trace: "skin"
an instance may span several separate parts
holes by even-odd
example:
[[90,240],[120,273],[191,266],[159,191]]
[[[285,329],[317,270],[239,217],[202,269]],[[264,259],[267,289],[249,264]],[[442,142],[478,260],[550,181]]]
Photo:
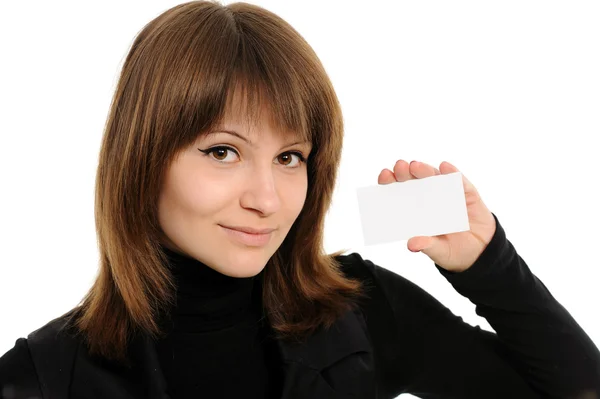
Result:
[[[448,234],[430,237],[426,236],[413,237],[407,241],[407,248],[412,252],[422,252],[441,267],[449,271],[458,273],[468,270],[480,256],[491,241],[496,230],[496,223],[492,213],[486,206],[474,185],[462,174],[463,185],[470,229],[469,231]],[[400,158],[395,164],[393,170],[383,169],[378,178],[378,184],[387,184],[451,173],[460,172],[454,165],[445,161],[441,163],[439,169],[425,163],[413,161],[410,164]]]
[[[190,147],[183,150],[174,160],[166,172],[159,200],[159,222],[169,240],[166,244],[170,249],[198,260],[224,275],[241,278],[252,277],[260,273],[268,261],[282,243],[303,207],[307,192],[307,167],[293,151],[301,152],[303,157],[307,159],[312,147],[310,143],[291,144],[299,140],[292,134],[279,134],[271,125],[266,111],[257,126],[249,126],[240,121],[234,112],[229,112],[217,133],[199,137]],[[268,243],[259,247],[248,246],[233,239],[221,225],[261,228],[275,228]],[[218,146],[228,146],[234,150],[221,149],[206,155],[198,149],[205,150]],[[224,129],[236,132],[252,142],[252,146],[234,135],[223,132]]]

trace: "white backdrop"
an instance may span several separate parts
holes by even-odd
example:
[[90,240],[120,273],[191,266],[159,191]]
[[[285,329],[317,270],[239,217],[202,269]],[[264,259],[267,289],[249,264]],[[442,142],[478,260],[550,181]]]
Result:
[[[316,50],[336,87],[345,115],[346,135],[339,183],[327,222],[326,247],[329,252],[345,247],[417,283],[469,323],[492,331],[486,320],[476,315],[474,305],[454,291],[424,254],[407,251],[406,241],[370,247],[363,247],[355,188],[376,183],[379,172],[399,159],[424,161],[438,167],[444,159],[456,165],[476,186],[489,208],[495,213],[519,254],[598,346],[600,342],[598,274],[600,232],[598,161],[600,122],[600,3],[593,1],[562,2],[550,1],[421,1],[344,2],[256,0],[252,2],[275,12],[292,24]],[[77,305],[95,277],[98,258],[93,217],[93,185],[102,131],[118,72],[136,33],[149,21],[179,1],[121,1],[98,2],[56,1],[1,2],[0,9],[0,39],[2,51],[0,66],[0,250],[0,355],[12,347],[16,340]]]

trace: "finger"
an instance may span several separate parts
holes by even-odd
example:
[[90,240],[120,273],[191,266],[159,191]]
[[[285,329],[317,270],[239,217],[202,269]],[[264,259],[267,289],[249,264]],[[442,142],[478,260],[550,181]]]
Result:
[[393,172],[388,169],[383,169],[380,173],[378,177],[378,184],[389,184],[397,181],[396,180],[396,179]]
[[440,170],[441,170],[443,174],[447,174],[452,173],[459,172],[458,168],[457,168],[452,164],[446,161],[443,161],[440,165]]
[[409,165],[410,174],[417,178],[424,178],[442,174],[439,170],[428,164],[422,162],[414,161]]
[[416,177],[412,176],[409,170],[409,164],[405,161],[401,159],[395,163],[393,170],[395,177],[398,182],[401,182],[413,179]]
[[[440,170],[443,174],[447,174],[451,173],[460,172],[459,169],[450,163],[446,161],[445,161],[440,164]],[[468,179],[464,174],[462,174],[464,189],[465,187],[465,192],[477,192],[476,188],[475,187]]]
[[427,236],[416,236],[418,237],[413,237],[408,240],[407,245],[407,249],[412,252],[419,252],[427,249],[432,247],[435,243],[437,237]]

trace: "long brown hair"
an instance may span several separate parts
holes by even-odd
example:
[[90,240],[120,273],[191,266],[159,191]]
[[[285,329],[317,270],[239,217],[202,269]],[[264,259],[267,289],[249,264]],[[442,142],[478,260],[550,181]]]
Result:
[[70,321],[85,338],[89,351],[109,359],[127,361],[125,354],[131,337],[140,332],[155,337],[163,335],[156,318],[173,304],[175,287],[161,247],[165,237],[158,223],[157,204],[164,172],[179,151],[192,144],[197,137],[220,123],[236,89],[242,91],[246,106],[244,112],[252,123],[260,118],[260,111],[266,104],[275,127],[282,132],[293,132],[312,142],[313,149],[307,161],[308,191],[303,209],[282,244],[265,266],[263,278],[263,305],[270,324],[278,339],[301,341],[319,327],[329,328],[340,315],[356,306],[356,299],[365,295],[361,283],[345,276],[334,258],[347,250],[328,255],[323,249],[324,220],[332,198],[342,149],[343,121],[340,105],[331,83],[317,55],[296,30],[278,16],[260,7],[245,3],[223,5],[213,1],[191,1],[171,8],[150,22],[138,33],[124,62],[105,127],[96,178],[95,217],[100,257],[99,270],[95,282],[78,307],[72,310]]

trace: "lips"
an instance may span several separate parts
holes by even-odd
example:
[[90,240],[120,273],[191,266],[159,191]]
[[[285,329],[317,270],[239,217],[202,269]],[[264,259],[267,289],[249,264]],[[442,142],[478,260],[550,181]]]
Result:
[[239,231],[250,234],[266,234],[270,233],[276,229],[270,228],[257,228],[242,226],[234,226],[220,225],[223,227]]
[[247,247],[264,247],[271,241],[273,229],[259,229],[244,227],[235,226],[235,227],[252,231],[271,231],[268,233],[249,233],[222,225],[220,225],[227,236],[235,242],[240,243]]

